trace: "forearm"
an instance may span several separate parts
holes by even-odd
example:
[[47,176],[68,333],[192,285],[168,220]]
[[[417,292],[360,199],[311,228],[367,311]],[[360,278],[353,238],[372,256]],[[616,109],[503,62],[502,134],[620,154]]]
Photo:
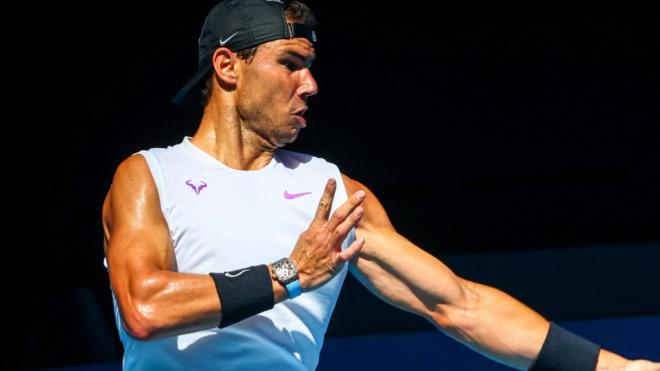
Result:
[[[442,330],[455,339],[487,356],[500,362],[521,369],[528,369],[536,359],[542,348],[548,332],[549,324],[542,316],[507,294],[494,288],[465,280],[461,280],[465,294],[465,299],[461,305],[439,306],[437,311]],[[596,371],[604,371],[625,370],[630,361],[607,350],[601,349],[599,353]]]
[[[180,273],[164,270],[156,270],[142,277],[136,278],[131,282],[118,283],[119,288],[113,288],[118,298],[125,328],[132,336],[145,340],[158,338],[192,332],[205,329],[218,327],[222,320],[222,312],[221,299],[218,295],[213,279],[209,275]],[[277,281],[271,278],[274,302],[279,303],[287,298],[286,289]]]
[[[360,256],[352,270],[358,279],[375,294],[395,306],[418,314],[428,319],[449,336],[488,357],[516,368],[528,369],[537,357],[548,333],[549,323],[544,318],[522,303],[498,289],[461,279],[440,261],[417,247],[402,236],[391,230],[377,234],[370,234],[366,240],[371,242]],[[601,351],[597,369],[618,370],[624,359],[609,352]]]
[[527,369],[539,354],[549,328],[549,322],[525,305],[503,292],[494,288],[461,279],[464,294],[460,301],[439,305],[431,318],[438,327],[454,339],[478,351],[482,354],[503,363],[519,369]]

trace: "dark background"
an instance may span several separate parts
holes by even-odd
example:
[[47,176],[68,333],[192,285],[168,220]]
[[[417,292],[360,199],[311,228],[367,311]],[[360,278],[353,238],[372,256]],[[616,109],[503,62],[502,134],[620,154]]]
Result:
[[[337,164],[343,172],[369,186],[381,200],[398,230],[461,274],[509,291],[551,319],[660,314],[657,268],[660,258],[660,118],[658,107],[660,100],[660,31],[657,17],[473,17],[442,15],[429,4],[413,2],[392,5],[371,1],[350,3],[310,1],[319,21],[317,60],[312,68],[321,92],[309,100],[308,125],[291,149],[317,155]],[[5,360],[10,368],[48,367],[116,360],[120,356],[103,259],[100,208],[118,162],[140,149],[174,144],[195,131],[199,116],[171,105],[168,100],[196,69],[196,38],[211,1],[169,4],[87,3],[58,9],[46,47],[51,51],[48,67],[54,71],[44,83],[50,117],[56,117],[45,132],[49,182],[47,224],[46,241],[38,252],[41,271],[48,279],[38,295],[28,289],[17,294],[23,305],[13,315],[17,338],[16,360]],[[349,278],[330,327],[329,336],[430,328],[425,321],[386,307]],[[552,305],[554,299],[575,303],[566,307]]]

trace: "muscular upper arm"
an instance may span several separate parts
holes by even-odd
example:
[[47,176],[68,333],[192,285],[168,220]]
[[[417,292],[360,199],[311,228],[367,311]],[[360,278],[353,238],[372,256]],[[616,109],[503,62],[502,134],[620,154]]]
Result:
[[428,317],[435,317],[440,312],[438,306],[447,305],[459,305],[463,297],[462,280],[440,261],[412,243],[396,231],[382,205],[371,191],[361,183],[343,175],[343,180],[349,195],[361,189],[368,193],[362,206],[366,212],[356,228],[356,235],[367,240],[359,255],[351,264],[351,272],[371,291],[385,301],[402,309]]
[[102,212],[107,262],[112,287],[123,309],[131,306],[121,304],[131,302],[143,285],[143,279],[156,270],[168,270],[173,268],[173,249],[167,225],[161,211],[158,193],[145,159],[140,155],[135,155],[122,162],[115,173],[111,187],[105,200]]

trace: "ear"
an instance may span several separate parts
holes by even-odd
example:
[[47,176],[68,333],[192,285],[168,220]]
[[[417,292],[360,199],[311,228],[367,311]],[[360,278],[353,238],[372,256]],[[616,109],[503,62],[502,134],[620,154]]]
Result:
[[212,64],[216,75],[220,80],[220,82],[228,85],[235,86],[236,84],[236,61],[237,59],[235,53],[226,48],[217,48],[212,57]]

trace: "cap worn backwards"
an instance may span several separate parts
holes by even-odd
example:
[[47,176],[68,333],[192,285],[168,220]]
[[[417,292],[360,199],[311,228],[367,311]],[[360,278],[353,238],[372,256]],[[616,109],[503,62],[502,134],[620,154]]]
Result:
[[297,23],[288,23],[284,14],[285,4],[279,0],[223,0],[209,12],[203,25],[198,43],[198,69],[194,76],[186,83],[172,99],[172,103],[189,108],[199,108],[202,103],[201,98],[202,87],[211,71],[211,61],[213,53],[217,48],[225,47],[233,51],[238,51],[256,46],[266,42],[281,39],[299,37],[306,38],[316,43],[316,34],[313,27]]

